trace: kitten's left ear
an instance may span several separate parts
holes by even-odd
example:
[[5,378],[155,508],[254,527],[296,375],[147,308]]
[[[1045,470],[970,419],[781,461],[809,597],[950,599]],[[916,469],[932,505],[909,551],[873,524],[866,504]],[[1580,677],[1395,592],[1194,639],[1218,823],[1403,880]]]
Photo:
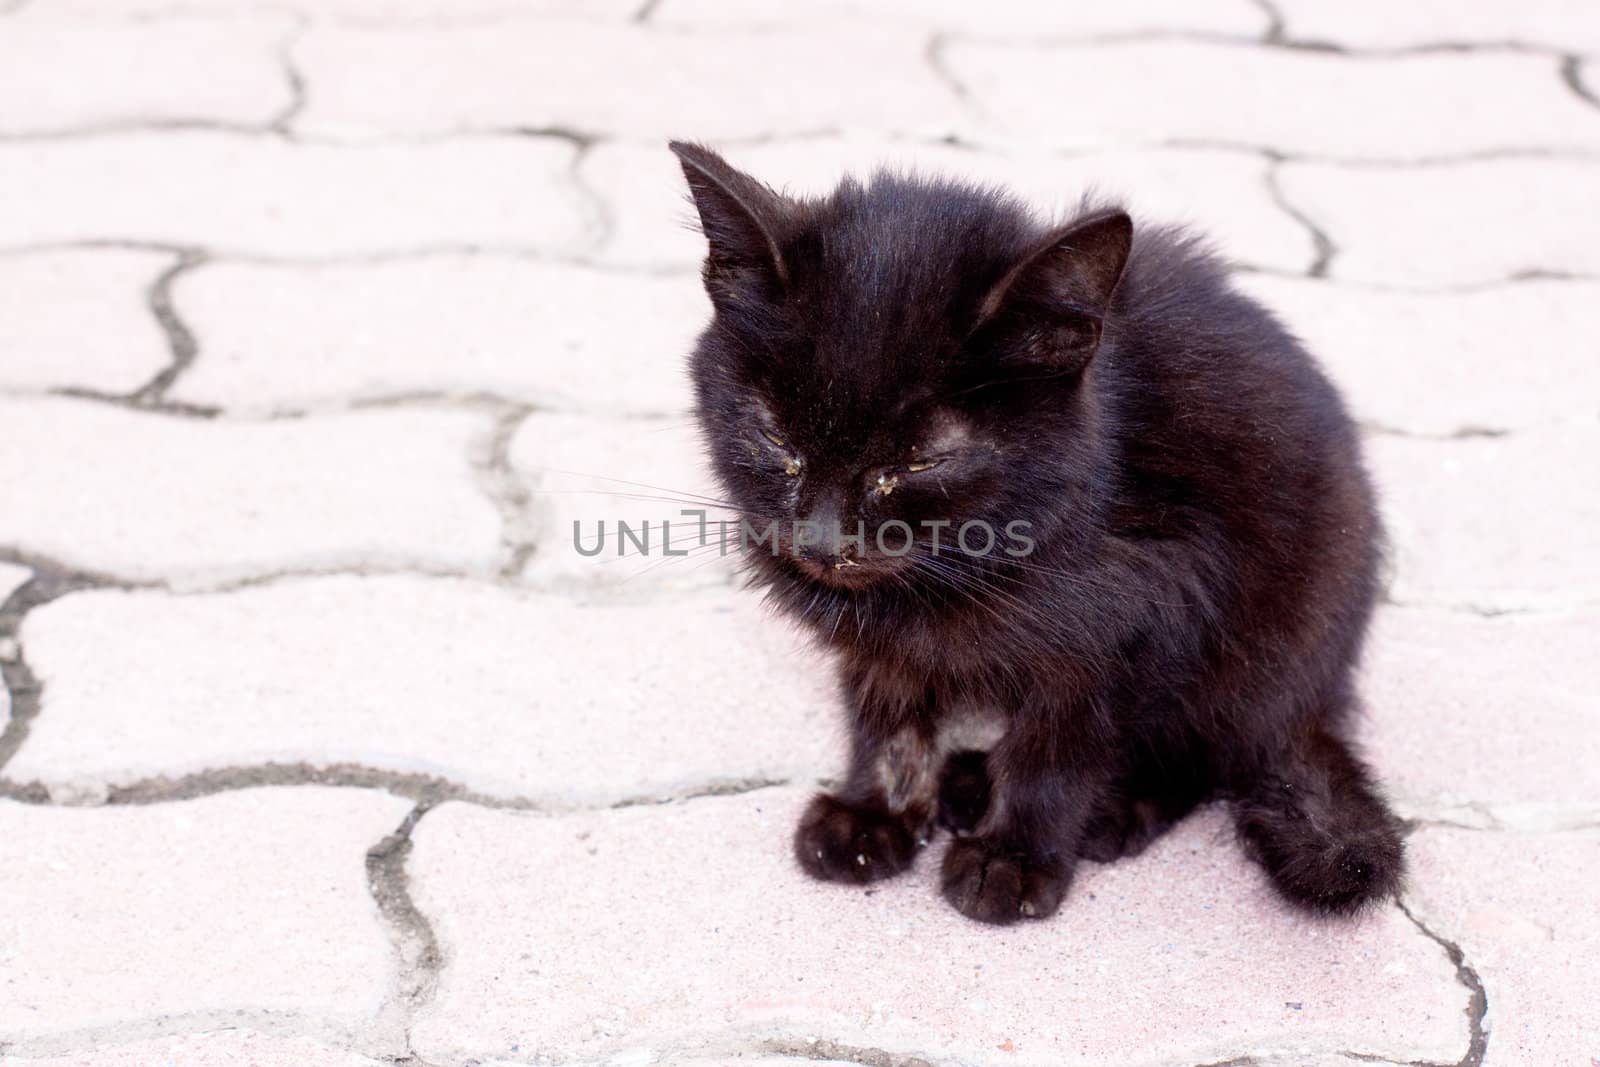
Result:
[[1055,327],[1044,332],[1031,331],[1030,359],[1064,365],[1083,365],[1099,345],[1103,320],[1124,269],[1132,246],[1133,226],[1129,215],[1114,209],[1053,231],[1001,278],[979,305],[976,325],[1001,324],[1009,317],[1036,326],[1042,318]]
[[784,287],[790,275],[777,237],[791,203],[777,192],[727,163],[722,157],[704,146],[675,141],[668,144],[682,165],[709,247],[704,272],[705,284],[714,298],[755,285]]

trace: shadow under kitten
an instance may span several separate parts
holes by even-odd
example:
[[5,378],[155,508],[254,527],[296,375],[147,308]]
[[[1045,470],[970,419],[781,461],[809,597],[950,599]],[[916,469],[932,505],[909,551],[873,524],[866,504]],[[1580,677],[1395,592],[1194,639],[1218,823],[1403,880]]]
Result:
[[1053,914],[1067,893],[1076,861],[1134,855],[1201,801],[1225,799],[1245,846],[1288,900],[1317,912],[1348,913],[1397,891],[1403,867],[1399,827],[1348,741],[1353,673],[1375,599],[1382,538],[1356,432],[1334,388],[1272,315],[1231,288],[1220,263],[1184,231],[1138,225],[1120,208],[1088,206],[1061,224],[1045,225],[1007,193],[955,182],[882,173],[811,200],[780,195],[702,147],[675,143],[709,247],[702,276],[715,311],[691,358],[698,417],[713,468],[744,522],[766,535],[742,549],[754,584],[837,655],[851,738],[850,767],[840,790],[814,799],[795,834],[796,860],[817,878],[861,884],[906,870],[940,825],[956,835],[943,861],[943,894],[963,914],[996,924]]

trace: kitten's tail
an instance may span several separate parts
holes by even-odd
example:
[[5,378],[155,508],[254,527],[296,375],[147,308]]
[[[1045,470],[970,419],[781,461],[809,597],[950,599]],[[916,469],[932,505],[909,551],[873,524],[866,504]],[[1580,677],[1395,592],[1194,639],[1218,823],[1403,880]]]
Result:
[[1234,817],[1241,837],[1279,889],[1291,902],[1318,913],[1349,914],[1398,892],[1403,874],[1403,850],[1399,822],[1378,794],[1370,773],[1344,742],[1318,726],[1234,801]]

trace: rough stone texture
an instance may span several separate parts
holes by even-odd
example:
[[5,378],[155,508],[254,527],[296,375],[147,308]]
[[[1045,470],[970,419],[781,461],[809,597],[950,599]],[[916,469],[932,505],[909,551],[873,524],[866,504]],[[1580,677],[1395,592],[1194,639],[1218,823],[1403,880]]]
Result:
[[294,96],[278,54],[290,24],[285,18],[256,18],[247,20],[165,19],[159,22],[121,21],[91,22],[29,12],[7,22],[0,40],[0,69],[7,71],[6,92],[0,95],[0,135],[49,134],[130,125],[206,123],[266,126],[290,107]]
[[[380,26],[392,23],[418,22],[430,25],[541,17],[627,21],[644,7],[640,0],[283,0],[280,6],[311,22],[342,22],[366,26]],[[51,11],[130,17],[167,16],[174,10],[170,0],[50,0]],[[186,12],[235,15],[260,13],[261,0],[185,0],[182,9]]]
[[[132,392],[155,376],[172,359],[169,343],[150,308],[147,292],[158,277],[177,262],[171,255],[118,249],[0,256],[0,388],[30,390],[72,388],[117,393]],[[88,321],[99,328],[86,331]]]
[[[14,591],[30,579],[32,573],[26,568],[0,562],[0,605],[4,604]],[[9,723],[11,712],[11,701],[9,689],[0,684],[0,732]],[[0,661],[16,658],[17,650],[16,646],[0,638]]]
[[1315,0],[1273,0],[1273,5],[1284,19],[1284,33],[1290,40],[1357,48],[1387,49],[1447,44],[1522,44],[1566,52],[1600,52],[1600,28],[1591,5],[1582,0],[1529,0],[1517,3],[1455,3],[1450,0],[1418,0],[1398,6],[1378,0],[1360,0],[1335,6]]
[[[539,545],[523,573],[528,580],[545,585],[601,584],[626,589],[726,584],[731,580],[740,537],[735,513],[717,504],[721,497],[701,453],[697,427],[689,417],[640,421],[553,415],[528,418],[520,427],[508,450],[513,473],[530,496],[526,515],[527,535]],[[701,543],[700,517],[682,512],[705,510],[705,541]],[[648,551],[643,551],[645,523],[651,530]],[[689,551],[689,556],[666,555],[662,538],[674,553]],[[618,529],[621,522],[634,532],[631,537]],[[735,522],[723,537],[722,521]],[[574,549],[574,523],[579,544],[585,552]]]
[[1588,221],[1600,164],[1568,159],[1525,158],[1476,161],[1405,168],[1286,164],[1280,180],[1287,199],[1327,232],[1339,249],[1330,270],[1336,277],[1408,288],[1478,284],[1533,274],[1600,275],[1600,246]]
[[1378,437],[1368,441],[1369,455],[1383,499],[1395,556],[1392,598],[1401,603],[1467,607],[1483,611],[1557,608],[1600,603],[1600,560],[1594,552],[1594,529],[1600,521],[1600,483],[1580,472],[1600,444],[1600,433],[1591,427],[1535,430],[1509,437],[1441,441]]
[[[1392,908],[1353,924],[1324,924],[1291,915],[1278,903],[1214,814],[1193,819],[1136,861],[1084,871],[1061,915],[1047,924],[1000,932],[962,919],[937,896],[937,848],[910,874],[870,893],[807,881],[790,856],[790,836],[804,793],[763,791],[663,808],[542,819],[445,805],[418,824],[409,869],[418,906],[430,916],[450,962],[412,1037],[424,1058],[455,1060],[468,1051],[521,1062],[599,1057],[666,1044],[723,1052],[824,1035],[846,1046],[973,1064],[1200,1063],[1246,1054],[1347,1049],[1399,1059],[1456,1060],[1466,1049],[1463,994],[1442,951]],[[1108,966],[1111,956],[1141,960],[1132,968]]]
[[[0,1064],[345,1067],[558,1063],[621,1067],[1065,1065],[1331,1067],[1362,1061],[1595,1067],[1594,887],[1600,874],[1597,519],[1600,74],[1588,1],[1312,5],[1302,0],[1142,0],[1100,5],[925,0],[0,0],[0,447],[0,598],[36,573],[38,584],[5,615],[0,700],[31,713],[0,733]],[[1407,902],[1345,924],[1288,914],[1212,811],[1128,864],[1087,869],[1058,918],[1007,932],[970,925],[936,896],[938,843],[910,877],[868,893],[803,882],[788,849],[802,796],[844,766],[833,672],[715,554],[663,557],[659,521],[710,493],[679,369],[707,306],[696,275],[703,252],[667,136],[707,140],[765,179],[813,194],[889,160],[1010,187],[1044,210],[1068,209],[1090,185],[1126,197],[1143,221],[1193,221],[1325,360],[1364,423],[1396,548],[1361,680],[1360,739],[1412,832]],[[580,557],[570,524],[622,520],[654,522],[649,557]]]
[[1481,981],[1488,998],[1489,1037],[1485,1067],[1533,1067],[1600,1058],[1600,1020],[1594,1010],[1594,961],[1600,948],[1600,917],[1593,906],[1595,885],[1600,881],[1600,831],[1565,833],[1493,834],[1451,829],[1424,829],[1410,838],[1413,889],[1409,895],[1414,914],[1436,931],[1447,931]]
[[468,460],[476,439],[489,431],[482,415],[452,411],[374,411],[277,422],[230,422],[183,419],[71,399],[0,400],[0,420],[10,445],[0,452],[0,496],[17,503],[0,510],[0,544],[11,543],[62,561],[134,579],[225,581],[289,569],[414,566],[425,569],[490,570],[499,552],[500,522],[489,499],[477,486]]
[[309,789],[251,790],[179,804],[97,810],[51,809],[0,801],[0,838],[6,841],[7,861],[0,865],[0,896],[8,902],[0,921],[0,1041],[47,1048],[51,1037],[159,1016],[197,1018],[244,1009],[284,1015],[333,1032],[358,1033],[373,1025],[393,980],[390,945],[368,887],[362,856],[400,822],[409,803],[380,793]]
[[1600,822],[1600,706],[1593,697],[1593,664],[1600,660],[1600,621],[1594,608],[1568,614],[1480,618],[1460,612],[1387,607],[1380,611],[1365,654],[1361,724],[1370,752],[1391,796],[1408,816],[1480,825],[1542,828]]
[[1600,284],[1578,281],[1525,281],[1462,292],[1406,293],[1311,279],[1242,274],[1237,283],[1281,316],[1342,388],[1357,418],[1370,425],[1414,434],[1437,435],[1518,430],[1556,423],[1593,424],[1600,411],[1600,360],[1595,360],[1592,339],[1600,334]]
[[[295,127],[324,134],[433,133],[466,130],[561,127],[582,132],[599,131],[657,141],[676,136],[711,138],[812,132],[841,126],[942,135],[951,131],[961,113],[958,101],[923,60],[921,42],[897,32],[863,25],[846,34],[807,30],[784,33],[672,34],[635,27],[573,22],[506,22],[482,27],[396,29],[377,34],[333,28],[309,31],[295,51],[298,61],[317,89]],[[643,83],[616,74],[634,70],[650,72]]]
[[5,771],[12,780],[61,785],[126,782],[264,762],[344,763],[444,777],[473,791],[557,807],[669,795],[718,783],[811,777],[836,770],[833,681],[795,633],[766,614],[755,599],[722,592],[642,603],[578,601],[447,579],[344,577],[289,581],[221,595],[103,592],[74,595],[34,611],[25,623],[24,645],[47,690],[30,738]]
[[0,603],[4,602],[11,594],[31,577],[31,572],[28,568],[8,563],[0,562]]
[[[1310,231],[1274,204],[1267,190],[1268,162],[1245,153],[1201,150],[1127,151],[1056,157],[1025,146],[995,152],[882,140],[828,138],[730,148],[728,158],[770,183],[796,194],[826,194],[846,172],[864,178],[883,165],[1005,185],[1016,190],[1043,213],[1063,213],[1076,207],[1087,191],[1126,200],[1144,221],[1197,223],[1225,255],[1250,265],[1287,271],[1308,269],[1315,255]],[[579,170],[583,180],[610,203],[608,238],[598,255],[607,261],[658,266],[697,266],[705,251],[677,160],[658,146],[606,144],[587,152]]]
[[298,410],[357,399],[419,394],[494,394],[545,407],[645,413],[682,412],[690,405],[683,360],[710,311],[697,283],[682,277],[661,278],[506,257],[442,255],[375,264],[316,267],[218,264],[193,271],[175,287],[175,307],[200,340],[200,359],[172,393],[176,399],[238,411]]
[[576,149],[554,138],[481,138],[380,145],[296,144],[276,138],[209,131],[133,132],[39,143],[0,143],[0,248],[74,242],[139,242],[189,246],[271,256],[310,257],[472,246],[538,248],[558,252],[580,249],[591,236],[592,208],[567,175]]
[[831,26],[848,19],[870,19],[955,32],[1023,39],[1037,35],[1079,37],[1150,32],[1212,32],[1256,36],[1266,31],[1269,22],[1263,8],[1243,0],[1198,4],[1174,0],[1140,0],[1114,5],[1065,5],[1013,0],[979,6],[960,0],[890,0],[874,3],[869,0],[765,0],[736,4],[720,3],[716,0],[663,0],[650,17],[653,24],[664,26]]
[[145,1040],[58,1055],[20,1057],[0,1056],[0,1067],[378,1067],[394,1061],[368,1058],[305,1037],[277,1037],[242,1029],[229,1029]]
[[[1002,44],[954,43],[945,52],[949,70],[972,94],[989,127],[1060,143],[1111,145],[1183,141],[1222,142],[1269,147],[1282,152],[1405,160],[1494,149],[1594,149],[1600,146],[1600,113],[1564,88],[1547,56],[1493,53],[1427,54],[1352,59],[1326,53],[1257,48],[1246,44],[1142,41],[1025,48]],[[1063,101],[1094,101],[1063,122]]]

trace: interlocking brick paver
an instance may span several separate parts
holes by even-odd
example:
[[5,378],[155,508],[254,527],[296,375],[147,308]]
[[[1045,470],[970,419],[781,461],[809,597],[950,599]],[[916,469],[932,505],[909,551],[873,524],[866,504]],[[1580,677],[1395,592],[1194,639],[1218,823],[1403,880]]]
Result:
[[1600,180],[1600,163],[1550,158],[1513,158],[1398,168],[1286,163],[1280,179],[1287,198],[1327,232],[1339,250],[1330,267],[1334,277],[1406,287],[1433,287],[1491,282],[1528,274],[1600,275],[1600,249],[1591,224],[1594,188]]
[[[716,504],[721,498],[702,455],[698,430],[688,415],[654,420],[603,419],[572,415],[533,415],[520,426],[508,452],[513,472],[529,493],[528,533],[539,545],[523,574],[539,584],[599,583],[643,592],[644,588],[729,583],[738,553],[739,527],[731,527],[724,538],[720,521],[736,521],[736,514]],[[663,523],[669,523],[672,552],[691,551],[689,556],[667,556],[663,550]],[[700,544],[700,517],[683,515],[683,510],[705,510],[706,544]],[[651,529],[648,555],[636,544],[647,521]],[[592,557],[574,550],[574,523],[584,552],[603,549]],[[633,539],[619,531],[619,521],[633,531]]]
[[[1307,270],[1316,255],[1310,231],[1273,203],[1266,181],[1269,163],[1249,153],[1208,150],[1117,151],[1058,157],[1023,147],[994,151],[868,139],[825,138],[730,148],[728,155],[735,164],[794,194],[819,195],[830,191],[846,172],[862,179],[884,165],[1012,187],[1042,212],[1064,212],[1077,206],[1086,191],[1124,199],[1144,219],[1155,222],[1191,222],[1199,225],[1226,256],[1252,265],[1289,271]],[[580,165],[584,182],[608,199],[611,227],[599,258],[622,263],[679,266],[697,265],[705,253],[676,159],[658,147],[607,143],[590,150]]]
[[825,1034],[842,1044],[949,1063],[1066,1065],[1135,1062],[1212,1062],[1248,1052],[1351,1050],[1396,1059],[1456,1060],[1466,1049],[1463,993],[1443,952],[1391,908],[1354,923],[1320,923],[1286,911],[1213,814],[1191,820],[1139,859],[1103,868],[1086,866],[1060,914],[1048,923],[1003,931],[971,923],[937,894],[938,851],[921,858],[913,874],[864,891],[807,881],[792,860],[790,838],[805,793],[785,789],[655,808],[541,819],[446,804],[418,824],[408,868],[417,905],[431,917],[447,958],[437,994],[412,1033],[423,1058],[592,1059],[616,1051],[759,1043]]
[[[0,561],[0,604],[4,604],[14,591],[29,580],[31,573],[28,569]],[[0,685],[0,731],[10,722],[11,707],[10,692],[4,685]],[[17,653],[17,648],[6,639],[0,637],[0,660],[13,658]]]
[[1600,484],[1593,479],[1591,458],[1600,447],[1600,432],[1586,426],[1528,431],[1507,437],[1454,440],[1418,440],[1379,435],[1368,440],[1368,456],[1377,481],[1394,550],[1394,579],[1390,595],[1400,603],[1463,606],[1489,611],[1564,607],[1600,603],[1600,559],[1595,556],[1593,531],[1600,522]]
[[171,255],[120,249],[97,249],[0,256],[0,388],[38,390],[72,388],[118,393],[132,392],[155,376],[172,359],[169,344],[148,304],[148,291],[157,278],[177,261]]
[[[510,21],[480,26],[388,30],[380,34],[335,28],[314,29],[305,36],[295,55],[314,89],[296,127],[323,134],[434,133],[462,130],[560,127],[656,140],[671,137],[749,137],[850,127],[944,135],[952,130],[961,113],[958,100],[923,59],[923,41],[867,24],[844,34],[822,29],[784,33],[668,33],[642,27],[551,21],[536,23]],[[619,71],[642,72],[639,78],[618,76]]]
[[31,572],[28,568],[0,561],[0,603],[4,602],[7,597],[31,577]]
[[0,497],[15,502],[0,510],[0,541],[76,566],[134,579],[231,580],[278,570],[410,566],[426,569],[491,570],[499,553],[500,521],[493,504],[475,482],[469,456],[489,425],[482,414],[434,410],[371,411],[276,422],[208,421],[126,410],[108,404],[62,399],[0,400],[0,419],[10,443],[0,453]]
[[450,579],[341,577],[289,581],[212,596],[101,592],[71,595],[29,614],[22,639],[30,664],[46,686],[41,713],[6,774],[16,781],[112,783],[264,762],[355,763],[390,770],[439,775],[482,793],[561,806],[663,795],[750,779],[810,778],[834,770],[837,759],[833,681],[794,631],[768,618],[756,600],[726,591],[638,603],[587,602]]
[[[1143,0],[1095,5],[994,0],[0,0],[0,538],[0,603],[38,571],[37,596],[13,601],[0,654],[29,719],[13,724],[1,687],[0,1067],[604,1063],[611,1067],[854,1064],[1335,1066],[1358,1060],[1540,1067],[1600,1057],[1592,887],[1600,878],[1600,724],[1591,678],[1600,647],[1600,563],[1594,562],[1600,313],[1600,26],[1585,0],[1313,4],[1308,0]],[[845,764],[833,665],[762,602],[681,510],[714,501],[683,364],[708,310],[697,273],[705,250],[667,137],[705,140],[762,179],[813,196],[886,163],[1005,186],[1045,212],[1072,210],[1087,190],[1126,200],[1144,223],[1193,223],[1325,363],[1363,424],[1394,550],[1360,680],[1359,739],[1411,833],[1406,902],[1341,922],[1292,913],[1244,856],[1222,811],[1201,812],[1136,860],[1084,868],[1059,916],[1003,931],[965,921],[937,895],[940,840],[907,877],[864,891],[806,881],[789,851],[799,806]],[[651,523],[649,555],[617,557],[618,522]],[[663,555],[662,519],[692,556]]]
[[1011,0],[979,6],[959,0],[879,0],[762,0],[737,4],[720,3],[716,0],[663,0],[650,16],[653,24],[665,26],[829,26],[848,19],[869,19],[992,37],[1023,38],[1039,35],[1081,37],[1138,32],[1211,32],[1255,36],[1265,32],[1269,24],[1265,10],[1246,0],[1226,0],[1197,4],[1174,0],[1136,0],[1114,5],[1060,5]]
[[[634,17],[642,8],[641,0],[303,0],[293,0],[282,5],[311,22],[331,21],[373,26],[399,22],[419,22],[428,24],[467,23],[537,17],[567,19],[597,19],[621,21]],[[87,14],[149,17],[170,15],[174,9],[170,0],[50,0],[50,10]],[[182,11],[233,15],[258,13],[262,6],[259,0],[185,0]]]
[[497,394],[546,407],[653,413],[684,411],[689,401],[683,360],[710,310],[697,284],[685,278],[662,278],[509,257],[445,255],[370,264],[315,267],[217,263],[189,274],[174,288],[177,311],[199,337],[200,357],[172,392],[177,399],[234,410],[294,410],[347,400],[418,393]]
[[1418,0],[1398,6],[1378,0],[1354,0],[1334,6],[1315,0],[1273,0],[1273,5],[1283,18],[1285,35],[1292,40],[1358,48],[1399,48],[1447,44],[1520,44],[1540,46],[1562,52],[1600,52],[1600,28],[1591,5],[1582,0],[1528,0],[1518,3],[1461,4],[1446,0]]
[[1302,278],[1241,275],[1237,284],[1276,311],[1313,352],[1343,390],[1356,418],[1388,428],[1423,434],[1513,430],[1557,423],[1593,423],[1600,410],[1600,361],[1594,358],[1592,339],[1600,334],[1600,283],[1561,280],[1525,281],[1460,292],[1408,293]]
[[225,1029],[111,1045],[66,1054],[35,1057],[0,1057],[0,1067],[236,1067],[378,1067],[395,1061],[369,1058],[309,1038],[272,1036],[244,1029]]
[[1593,664],[1600,660],[1600,620],[1593,609],[1569,614],[1480,618],[1466,613],[1400,608],[1380,609],[1365,655],[1361,723],[1385,787],[1408,815],[1474,823],[1543,826],[1600,820],[1600,708],[1593,696]]
[[1323,52],[1258,48],[1244,43],[1140,42],[1026,47],[999,43],[953,43],[946,52],[947,65],[972,94],[992,128],[1042,138],[1055,144],[1108,145],[1203,141],[1266,146],[1278,151],[1355,158],[1405,159],[1510,148],[1600,149],[1600,114],[1562,86],[1551,57],[1508,53],[1434,53],[1353,59]]
[[341,1031],[359,1032],[371,1025],[393,981],[390,944],[367,885],[363,854],[398,825],[410,803],[381,793],[304,788],[243,791],[176,804],[96,809],[42,808],[0,800],[0,838],[6,842],[6,862],[0,865],[0,897],[8,903],[0,917],[0,988],[0,1039],[10,1044],[50,1035],[166,1016],[237,1012],[282,1013]]
[[56,133],[123,125],[210,123],[267,126],[293,104],[293,92],[279,54],[290,23],[284,16],[229,20],[174,18],[152,21],[70,19],[42,10],[8,20],[0,41],[0,69],[6,70],[6,91],[0,94],[0,134]]
[[211,131],[132,132],[38,143],[0,143],[0,248],[71,242],[140,242],[195,246],[272,256],[327,256],[468,246],[536,248],[554,253],[581,249],[592,235],[592,206],[569,179],[574,146],[556,138],[477,137],[405,144],[334,145]]
[[1595,1059],[1600,1046],[1600,1018],[1593,1009],[1600,985],[1594,962],[1600,943],[1600,916],[1594,907],[1594,887],[1600,879],[1600,831],[1518,834],[1489,834],[1464,830],[1423,828],[1411,837],[1412,905],[1419,919],[1457,944],[1484,987],[1489,1007],[1486,1067],[1534,1067]]

